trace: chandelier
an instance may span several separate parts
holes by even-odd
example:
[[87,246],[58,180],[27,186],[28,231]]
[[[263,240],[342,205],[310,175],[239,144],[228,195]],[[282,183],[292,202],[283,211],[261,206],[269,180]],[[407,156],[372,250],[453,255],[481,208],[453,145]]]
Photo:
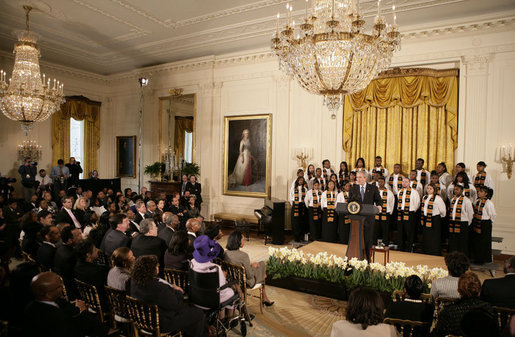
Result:
[[39,161],[41,157],[42,151],[42,146],[38,145],[35,141],[31,140],[26,140],[20,145],[18,145],[18,160],[22,162],[27,158],[31,158],[32,161]]
[[23,6],[26,13],[26,30],[18,33],[18,41],[14,46],[15,60],[12,75],[7,84],[6,77],[6,72],[0,71],[0,109],[4,115],[11,119],[21,123],[21,128],[28,133],[34,123],[44,121],[52,114],[60,109],[60,105],[64,103],[63,94],[63,85],[58,81],[49,79],[45,83],[45,75],[41,78],[39,62],[40,53],[37,44],[38,35],[29,30],[29,13],[33,7],[27,6]]
[[366,34],[362,32],[365,22],[360,15],[359,0],[313,0],[311,8],[312,15],[308,16],[308,0],[306,0],[306,5],[303,23],[296,27],[295,22],[292,18],[292,6],[287,4],[286,24],[283,30],[279,29],[280,14],[277,15],[277,25],[275,34],[271,41],[273,50],[279,58],[280,68],[290,76],[295,77],[300,86],[312,93],[324,96],[324,103],[332,113],[332,118],[336,117],[336,113],[342,104],[342,96],[363,90],[378,73],[388,68],[394,51],[400,49],[400,34],[396,23],[395,4],[392,5],[394,19],[392,24],[387,24],[385,19],[381,14],[381,0],[377,0],[377,13],[371,34]]

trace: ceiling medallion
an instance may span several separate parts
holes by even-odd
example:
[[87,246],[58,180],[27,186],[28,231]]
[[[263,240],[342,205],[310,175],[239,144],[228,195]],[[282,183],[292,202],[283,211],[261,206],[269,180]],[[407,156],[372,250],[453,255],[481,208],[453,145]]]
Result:
[[377,0],[377,13],[371,34],[362,33],[365,22],[360,15],[359,0],[313,0],[311,6],[312,15],[308,16],[309,0],[306,0],[304,22],[296,27],[295,22],[292,18],[292,6],[287,4],[286,24],[281,32],[279,28],[281,16],[277,15],[276,33],[272,39],[272,48],[279,59],[280,68],[290,76],[294,77],[302,87],[311,93],[324,96],[324,103],[332,113],[332,118],[336,118],[336,113],[343,103],[343,95],[361,91],[382,71],[388,69],[394,51],[400,49],[400,34],[396,23],[395,6],[392,1],[393,19],[393,24],[387,24],[385,19],[381,14],[381,0]]
[[23,6],[26,13],[26,30],[18,32],[18,41],[14,46],[15,60],[12,75],[7,84],[6,77],[6,72],[0,71],[0,109],[4,115],[11,119],[21,123],[21,128],[28,133],[34,123],[44,121],[56,111],[60,110],[60,105],[64,103],[63,92],[63,85],[58,81],[49,79],[46,83],[45,75],[41,78],[39,62],[40,53],[37,44],[38,35],[29,30],[29,14],[32,8],[29,6]]

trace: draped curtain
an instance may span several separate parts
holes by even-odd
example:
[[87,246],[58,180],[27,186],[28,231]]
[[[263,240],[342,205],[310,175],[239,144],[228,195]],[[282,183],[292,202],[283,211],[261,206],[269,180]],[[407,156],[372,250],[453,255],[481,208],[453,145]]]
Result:
[[185,136],[185,132],[193,133],[193,117],[182,117],[176,116],[175,119],[174,145],[174,150],[177,158],[184,158]]
[[100,143],[100,109],[101,103],[90,100],[82,96],[66,97],[66,102],[61,106],[61,110],[56,112],[52,117],[52,165],[56,165],[58,159],[62,159],[66,162],[70,155],[70,118],[77,120],[84,121],[84,162],[81,164],[86,175],[98,168],[98,151]]
[[392,171],[394,164],[400,163],[405,174],[414,167],[417,158],[425,158],[425,168],[432,171],[439,162],[445,162],[452,167],[454,163],[454,152],[457,146],[458,70],[406,69],[392,71],[383,73],[381,77],[373,81],[361,92],[345,96],[344,115],[343,146],[349,166],[353,168],[358,157],[363,157],[367,167],[373,167],[375,155],[381,156],[387,169]]

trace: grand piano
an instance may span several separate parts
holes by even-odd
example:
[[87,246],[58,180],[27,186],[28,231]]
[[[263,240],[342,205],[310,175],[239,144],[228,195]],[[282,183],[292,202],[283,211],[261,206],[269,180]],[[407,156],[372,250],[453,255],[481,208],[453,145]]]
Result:
[[284,243],[285,212],[285,201],[273,198],[269,199],[265,199],[263,208],[254,210],[255,215],[259,221],[258,227],[260,232],[264,226],[265,238],[265,246],[268,242],[268,240],[271,236],[271,243],[280,245]]

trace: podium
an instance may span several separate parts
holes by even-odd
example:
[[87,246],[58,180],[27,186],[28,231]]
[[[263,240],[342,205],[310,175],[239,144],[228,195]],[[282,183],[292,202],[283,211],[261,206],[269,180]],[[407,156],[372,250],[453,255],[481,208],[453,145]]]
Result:
[[349,213],[348,203],[339,203],[336,208],[337,215],[345,215],[349,217],[351,221],[351,224],[349,236],[349,241],[346,254],[348,259],[355,257],[361,260],[366,259],[366,247],[364,241],[364,224],[367,216],[373,216],[379,212],[376,206],[369,204],[361,204],[359,212],[355,214]]

